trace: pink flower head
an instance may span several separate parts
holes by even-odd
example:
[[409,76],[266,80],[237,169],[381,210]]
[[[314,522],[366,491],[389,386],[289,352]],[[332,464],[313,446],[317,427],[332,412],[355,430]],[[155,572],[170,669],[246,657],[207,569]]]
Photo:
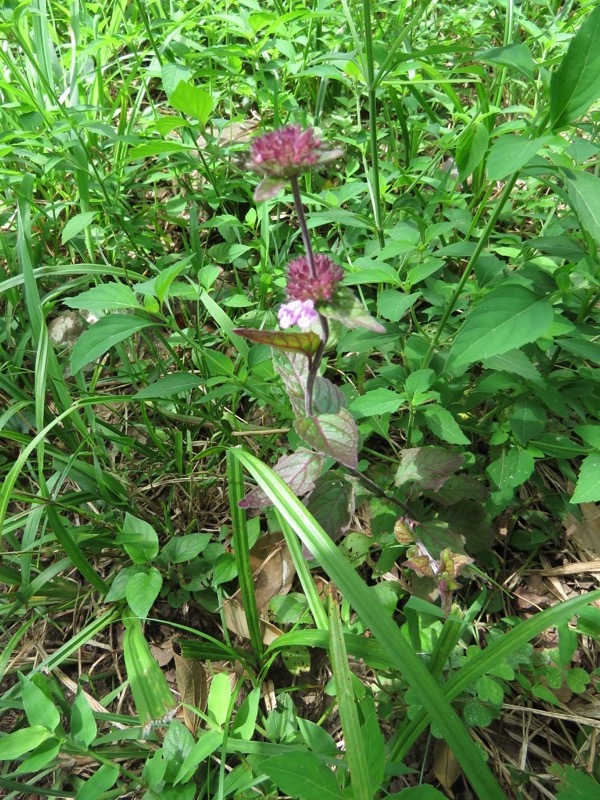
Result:
[[303,301],[295,300],[282,305],[279,310],[278,316],[280,327],[285,329],[297,324],[303,330],[308,330],[318,319],[318,314],[314,307],[313,301],[309,299]]
[[330,301],[337,286],[343,277],[343,270],[327,256],[322,254],[318,254],[314,256],[315,275],[312,274],[308,258],[303,256],[290,262],[287,271],[287,295],[292,300],[311,300],[315,302],[324,300]]
[[276,179],[288,179],[304,173],[314,166],[338,158],[342,151],[338,150],[325,151],[322,142],[316,135],[313,128],[309,127],[303,130],[300,125],[288,125],[259,137],[253,141],[251,148],[251,156],[249,162],[249,167],[259,174]]

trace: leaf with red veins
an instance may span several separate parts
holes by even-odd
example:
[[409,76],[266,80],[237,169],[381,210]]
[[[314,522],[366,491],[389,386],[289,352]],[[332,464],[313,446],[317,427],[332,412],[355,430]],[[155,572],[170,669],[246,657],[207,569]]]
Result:
[[[296,496],[301,497],[312,491],[319,476],[324,460],[322,455],[300,447],[294,453],[281,457],[273,469],[286,483]],[[272,502],[259,486],[251,491],[239,502],[239,506],[244,509],[253,508],[264,508],[272,505]]]
[[[308,361],[299,353],[275,353],[273,360],[276,371],[284,383],[289,401],[296,416],[303,416],[305,412],[305,393],[308,374]],[[346,400],[339,388],[329,380],[320,375],[316,377],[313,392],[313,408],[316,413],[323,414],[337,414],[341,408],[346,407]]]
[[397,470],[394,482],[397,487],[410,482],[415,483],[418,490],[422,492],[432,491],[438,491],[462,464],[465,456],[452,452],[440,447],[426,446],[424,447],[407,449],[402,452],[401,463]]
[[268,330],[264,330],[241,328],[235,328],[234,332],[239,335],[256,343],[265,344],[274,348],[290,352],[295,352],[303,354],[308,357],[314,354],[317,350],[321,341],[318,335],[312,332],[287,332]]
[[342,408],[337,414],[323,414],[299,418],[294,421],[294,428],[304,442],[324,455],[331,456],[343,465],[356,471],[358,464],[358,430],[353,418],[347,409]]

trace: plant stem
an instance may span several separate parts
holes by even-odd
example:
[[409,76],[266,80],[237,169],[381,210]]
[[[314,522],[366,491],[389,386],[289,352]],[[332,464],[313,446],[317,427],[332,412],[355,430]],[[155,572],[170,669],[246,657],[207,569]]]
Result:
[[302,238],[306,253],[307,258],[313,279],[317,277],[314,256],[311,242],[306,221],[306,217],[302,201],[298,178],[293,177],[290,179],[294,204],[298,218]]
[[371,192],[374,217],[379,245],[383,247],[385,243],[382,222],[380,184],[377,137],[378,125],[376,98],[376,88],[371,23],[371,5],[369,0],[363,0],[363,6],[366,65],[366,76],[368,99],[370,146],[372,186]]

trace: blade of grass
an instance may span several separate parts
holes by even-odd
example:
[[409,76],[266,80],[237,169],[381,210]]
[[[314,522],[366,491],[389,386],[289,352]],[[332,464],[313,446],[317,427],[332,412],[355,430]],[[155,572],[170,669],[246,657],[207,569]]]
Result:
[[506,796],[484,761],[478,749],[441,689],[380,604],[308,511],[289,489],[282,479],[267,466],[248,453],[235,449],[235,454],[276,506],[290,521],[290,525],[302,541],[316,556],[327,573],[340,589],[347,600],[359,615],[363,623],[370,628],[382,647],[393,660],[399,673],[421,698],[427,713],[451,748],[476,792],[489,800],[506,800]]

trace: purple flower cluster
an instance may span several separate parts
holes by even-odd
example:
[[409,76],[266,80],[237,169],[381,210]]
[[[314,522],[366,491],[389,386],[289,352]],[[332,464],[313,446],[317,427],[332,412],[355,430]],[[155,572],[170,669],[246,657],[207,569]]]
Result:
[[257,138],[252,144],[249,167],[259,174],[274,178],[292,178],[302,174],[318,163],[321,144],[321,140],[317,138],[312,128],[303,129],[298,125],[289,125]]
[[323,300],[330,301],[336,289],[343,276],[343,270],[327,256],[323,254],[316,254],[314,258],[314,275],[311,269],[310,261],[305,255],[290,262],[287,269],[287,294],[290,300],[312,300],[316,302]]

